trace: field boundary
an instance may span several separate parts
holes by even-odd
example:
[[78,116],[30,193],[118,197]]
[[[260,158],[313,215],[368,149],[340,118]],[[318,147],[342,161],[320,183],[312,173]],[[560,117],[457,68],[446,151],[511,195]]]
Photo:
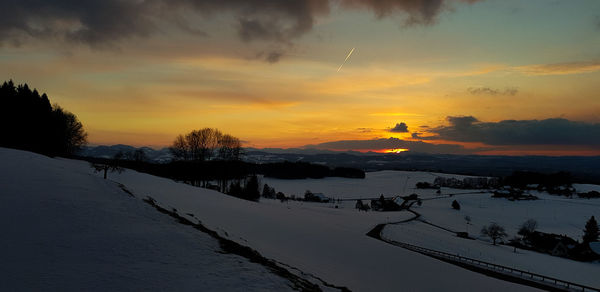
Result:
[[366,234],[367,235],[396,246],[450,263],[477,272],[493,277],[538,288],[551,291],[591,291],[600,292],[600,289],[543,275],[479,260],[458,255],[422,247],[381,237],[381,233],[387,224],[379,224]]

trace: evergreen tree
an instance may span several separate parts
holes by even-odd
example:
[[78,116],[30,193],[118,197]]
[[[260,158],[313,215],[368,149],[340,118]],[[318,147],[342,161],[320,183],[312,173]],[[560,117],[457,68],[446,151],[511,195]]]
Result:
[[0,146],[26,150],[53,156],[59,155],[68,156],[76,153],[86,142],[87,135],[81,123],[76,116],[57,105],[51,106],[49,99],[45,93],[41,95],[36,89],[31,90],[27,84],[16,86],[11,80],[0,85],[0,101],[3,105],[0,109]]
[[256,175],[252,175],[246,182],[245,186],[243,190],[243,194],[242,198],[249,200],[258,201],[260,197],[258,178]]
[[270,187],[268,184],[264,184],[262,193],[262,197],[273,199],[275,198],[276,194],[275,189]]
[[452,205],[451,203],[452,208],[456,210],[460,210],[460,208],[461,208],[459,203],[455,200],[453,200]]
[[597,221],[596,221],[594,216],[592,216],[587,222],[585,226],[583,238],[583,241],[587,243],[591,242],[598,241],[599,235],[599,229]]

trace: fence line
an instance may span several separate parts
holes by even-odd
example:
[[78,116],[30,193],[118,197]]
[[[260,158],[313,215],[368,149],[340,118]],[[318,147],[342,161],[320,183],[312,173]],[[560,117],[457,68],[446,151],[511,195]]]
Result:
[[545,285],[549,285],[561,289],[579,291],[593,291],[600,292],[600,289],[587,286],[542,275],[514,268],[504,266],[479,260],[448,253],[392,240],[384,239],[387,242],[419,253],[437,258],[465,264],[497,272],[519,278],[527,281],[531,281],[541,283]]

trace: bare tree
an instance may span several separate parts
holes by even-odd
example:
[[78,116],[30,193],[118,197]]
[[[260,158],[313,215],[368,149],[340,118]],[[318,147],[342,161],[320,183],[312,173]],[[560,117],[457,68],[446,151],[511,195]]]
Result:
[[481,234],[490,238],[493,240],[493,245],[496,245],[496,241],[503,238],[507,235],[503,227],[495,223],[492,223],[488,226],[484,226],[481,231]]
[[204,128],[199,131],[201,136],[203,156],[204,159],[209,160],[216,156],[217,154],[216,152],[220,145],[220,140],[222,139],[223,133],[216,129],[208,128]]
[[170,148],[175,160],[180,160],[203,161],[210,160],[216,157],[225,160],[239,160],[241,153],[241,143],[239,139],[228,134],[224,134],[217,129],[209,128],[205,128],[198,130],[194,130],[184,136],[180,135],[177,137]]
[[182,135],[178,135],[169,149],[175,160],[189,160],[189,151],[187,145],[186,138]]
[[467,216],[464,217],[464,218],[466,222],[466,230],[468,233],[468,226],[473,224],[470,222],[472,221],[471,217],[467,215]]
[[189,155],[189,159],[194,161],[203,160],[202,149],[202,144],[200,135],[199,131],[194,130],[185,136],[185,140],[187,147]]
[[224,160],[239,160],[241,153],[241,143],[239,139],[228,134],[221,135],[219,142],[219,150],[218,157]]
[[143,149],[137,149],[131,153],[130,154],[132,160],[138,162],[145,162],[149,159]]
[[122,173],[124,170],[124,168],[120,166],[122,160],[124,156],[123,152],[119,152],[110,160],[105,163],[92,163],[91,165],[95,170],[95,172],[103,172],[103,175],[104,179],[107,179],[107,172],[115,172]]

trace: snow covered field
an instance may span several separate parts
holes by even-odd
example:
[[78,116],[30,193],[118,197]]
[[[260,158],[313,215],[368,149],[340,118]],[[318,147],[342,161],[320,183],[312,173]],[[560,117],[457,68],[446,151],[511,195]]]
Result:
[[58,160],[27,152],[0,148],[0,291],[225,291],[245,291],[252,290],[269,291],[292,290],[290,281],[273,274],[267,268],[236,255],[224,253],[216,240],[190,227],[182,225],[136,198],[132,198],[115,183],[90,174],[86,163]]
[[[437,176],[449,177],[454,175],[420,172],[386,171],[368,173],[364,180],[336,178],[297,180],[283,180],[266,178],[262,180],[279,191],[302,196],[306,189],[339,198],[377,197],[380,193],[387,197],[417,193],[424,200],[422,206],[413,205],[412,209],[420,213],[422,219],[453,231],[467,232],[478,240],[459,239],[455,234],[418,221],[386,226],[382,235],[390,239],[415,245],[481,260],[595,287],[600,287],[600,263],[584,263],[534,252],[521,250],[514,254],[512,247],[502,246],[492,246],[489,239],[481,236],[479,231],[486,225],[494,222],[504,227],[509,235],[506,240],[516,236],[520,225],[528,219],[535,219],[538,224],[538,230],[549,233],[564,234],[580,241],[585,223],[592,215],[600,219],[600,199],[567,198],[536,192],[531,193],[541,199],[533,201],[511,201],[499,198],[492,198],[490,192],[458,195],[448,197],[443,194],[473,192],[479,190],[462,190],[443,188],[441,196],[436,194],[434,189],[415,189],[415,183],[424,181],[432,183]],[[586,192],[600,189],[598,185],[574,184],[578,192]],[[461,207],[460,212],[451,208],[452,200],[457,200]],[[457,175],[453,177],[461,179],[466,176]],[[469,225],[465,219],[467,215],[470,219]],[[352,208],[350,201],[345,208]]]
[[[264,200],[258,203],[241,200],[216,192],[129,170],[121,174],[111,173],[106,181],[92,171],[87,162],[63,159],[52,159],[25,152],[0,148],[0,161],[8,161],[0,166],[1,207],[5,218],[3,227],[13,235],[1,239],[3,250],[14,250],[19,252],[3,254],[1,260],[17,267],[0,271],[11,279],[8,284],[14,286],[30,277],[38,277],[41,282],[30,281],[33,288],[60,282],[72,283],[66,289],[95,287],[107,279],[114,281],[102,287],[165,290],[181,289],[216,290],[280,290],[289,288],[289,282],[268,272],[264,267],[252,264],[237,256],[219,254],[217,243],[197,231],[175,223],[171,218],[157,212],[140,200],[149,195],[167,209],[175,208],[190,220],[199,222],[223,236],[254,249],[266,257],[277,261],[309,279],[320,278],[325,282],[359,291],[461,291],[466,290],[513,291],[527,291],[533,288],[492,278],[367,237],[366,233],[379,223],[402,221],[414,217],[410,212],[356,212],[351,201],[334,208],[332,204],[305,203]],[[437,174],[384,171],[367,174],[366,180],[331,178],[320,180],[263,180],[278,191],[302,196],[307,189],[339,198],[372,197],[417,192],[423,197],[436,197],[434,190],[413,190],[415,182],[433,180]],[[465,227],[464,215],[471,211],[474,231],[495,218],[483,216],[496,208],[488,194],[455,196],[464,208],[454,217],[448,199],[427,200],[416,210],[429,220],[458,229]],[[421,231],[424,235],[409,236],[416,243],[430,235],[432,245],[427,247],[454,252],[454,248],[465,248],[458,238],[417,226],[419,221],[384,230],[384,235],[404,240],[410,234]],[[493,247],[484,241],[474,241],[465,247],[475,256],[479,248],[485,256],[505,257],[504,247]],[[565,278],[569,275],[558,270],[558,278],[599,286],[588,274],[580,272],[580,278]],[[555,215],[550,215],[538,220],[542,231],[550,224]],[[575,224],[580,231],[584,225],[574,220],[557,228],[564,230]],[[116,184],[121,183],[137,197],[128,197]],[[9,225],[8,218],[24,217],[23,223]],[[542,264],[555,263],[553,257],[541,255]],[[32,247],[55,246],[56,252]],[[575,206],[586,206],[589,200],[577,200]],[[59,219],[70,212],[78,214],[64,219]],[[589,267],[578,265],[571,268],[581,270]],[[48,234],[78,234],[68,237]],[[513,220],[517,225],[523,222],[520,217]],[[587,264],[592,270],[600,264]],[[584,209],[574,207],[571,213]],[[505,201],[512,204],[527,203]]]

